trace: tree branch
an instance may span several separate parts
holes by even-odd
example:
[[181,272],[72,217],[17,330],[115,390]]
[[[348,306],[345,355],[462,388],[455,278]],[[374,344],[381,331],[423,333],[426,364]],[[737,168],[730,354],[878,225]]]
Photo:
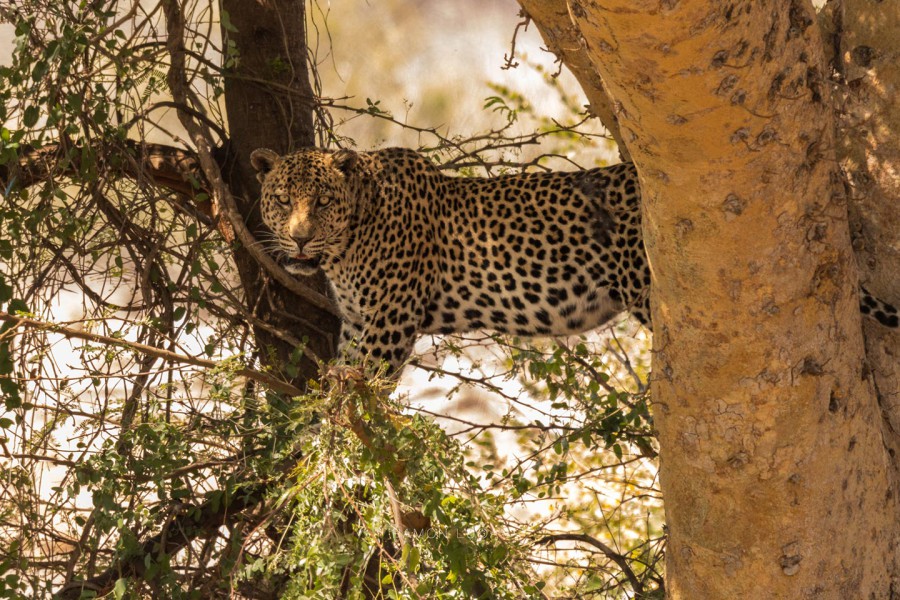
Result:
[[629,151],[622,136],[612,99],[607,93],[600,77],[588,54],[584,39],[576,24],[571,20],[567,3],[563,0],[544,1],[532,0],[518,0],[522,10],[536,25],[547,47],[573,74],[587,96],[590,112],[600,120],[615,140],[623,160],[631,161]]
[[231,518],[254,508],[264,500],[268,485],[257,483],[240,487],[229,495],[219,490],[216,496],[198,505],[184,507],[160,532],[145,541],[138,552],[118,560],[100,574],[85,580],[70,582],[54,595],[54,600],[73,600],[81,597],[83,591],[95,591],[98,597],[110,593],[118,578],[141,577],[146,569],[146,557],[154,558],[174,555],[199,537],[211,535]]
[[[188,199],[194,199],[198,192],[207,192],[207,185],[194,152],[161,144],[143,143],[132,140],[126,140],[121,143],[127,155],[114,168],[107,160],[105,166],[124,176],[137,180],[149,179],[152,183],[166,188]],[[13,187],[26,188],[49,180],[54,177],[71,176],[79,172],[84,147],[67,148],[62,144],[52,144],[37,149],[30,146],[23,147],[15,164],[0,165],[0,184],[6,191]],[[212,216],[207,209],[203,211],[208,216]],[[91,148],[95,154],[99,148]]]
[[[218,362],[180,354],[156,347],[107,336],[85,332],[44,321],[11,315],[5,312],[0,312],[0,321],[10,322],[17,326],[59,333],[70,339],[80,339],[113,346],[127,348],[148,356],[159,358],[170,362],[174,362],[212,369],[230,370],[227,361]],[[300,396],[305,393],[298,388],[270,374],[243,367],[231,371],[236,375],[262,383],[274,391],[292,396]],[[309,357],[315,361],[314,356]]]
[[282,285],[317,308],[337,316],[337,311],[330,299],[291,276],[270,256],[263,250],[247,228],[228,187],[223,181],[221,171],[213,156],[213,148],[208,130],[181,107],[188,106],[189,87],[186,76],[186,53],[184,45],[184,16],[177,0],[167,0],[163,3],[167,28],[167,48],[170,54],[171,64],[167,74],[167,81],[178,109],[179,120],[188,133],[197,150],[199,163],[209,185],[211,196],[231,225],[237,238],[258,263]]
[[633,590],[638,597],[644,594],[644,587],[631,568],[625,556],[617,552],[599,540],[586,534],[580,534],[573,533],[569,534],[556,534],[546,536],[537,541],[538,546],[563,541],[573,541],[585,543],[596,548],[619,567],[623,572],[631,585]]

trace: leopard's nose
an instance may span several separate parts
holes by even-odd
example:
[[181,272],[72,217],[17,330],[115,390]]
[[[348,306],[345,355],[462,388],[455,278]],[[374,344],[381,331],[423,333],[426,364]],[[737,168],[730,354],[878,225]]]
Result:
[[296,236],[292,236],[292,239],[297,245],[301,251],[306,244],[312,238],[308,236],[298,236],[294,235]]

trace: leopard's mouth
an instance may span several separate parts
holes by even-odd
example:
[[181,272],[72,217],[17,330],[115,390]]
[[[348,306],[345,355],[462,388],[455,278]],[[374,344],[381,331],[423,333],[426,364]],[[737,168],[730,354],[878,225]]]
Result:
[[320,259],[317,257],[311,257],[301,252],[286,256],[282,261],[284,267],[289,273],[303,275],[309,275],[315,273],[320,266]]

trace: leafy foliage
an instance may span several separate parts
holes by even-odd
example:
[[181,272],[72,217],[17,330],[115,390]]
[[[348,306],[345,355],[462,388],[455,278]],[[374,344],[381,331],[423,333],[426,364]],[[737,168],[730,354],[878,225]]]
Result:
[[538,591],[512,532],[503,527],[502,498],[481,488],[478,477],[464,467],[461,447],[431,420],[418,415],[406,415],[402,406],[388,399],[384,392],[360,379],[347,391],[303,399],[304,407],[320,407],[326,417],[316,434],[304,443],[304,457],[294,474],[296,478],[293,536],[304,543],[292,545],[288,562],[298,569],[286,598],[339,597],[341,588],[359,589],[381,584],[391,589],[391,597],[443,597],[457,590],[500,598],[530,597]]
[[[554,593],[622,598],[661,589],[659,561],[663,548],[659,502],[653,490],[653,442],[645,392],[646,366],[637,349],[579,340],[570,345],[503,339],[502,372],[430,369],[467,395],[489,393],[508,412],[480,423],[460,413],[443,422],[413,398],[387,396],[387,382],[338,371],[304,396],[290,397],[266,387],[264,375],[285,382],[296,376],[305,344],[286,329],[259,320],[245,282],[240,280],[200,179],[188,170],[164,171],[155,160],[176,155],[179,168],[189,154],[150,154],[150,141],[176,146],[185,136],[173,121],[164,30],[157,11],[128,3],[26,3],[0,10],[0,17],[15,24],[15,48],[10,64],[0,67],[0,167],[4,201],[0,209],[0,387],[3,403],[0,419],[0,597],[133,598],[360,598],[376,587],[389,597],[542,597]],[[501,123],[480,134],[461,136],[406,124],[377,97],[357,107],[322,98],[319,108],[416,133],[437,162],[465,174],[557,166],[578,151],[605,144],[552,76],[542,72],[550,92],[561,95],[567,115],[545,118],[513,87],[494,85],[485,108],[498,111]],[[213,5],[188,5],[190,85],[200,118],[217,136],[228,136],[219,107],[227,71],[241,56],[227,34],[241,28]],[[253,336],[257,326],[298,349],[281,364]],[[447,362],[479,362],[466,357],[495,348],[446,339]],[[564,547],[559,534],[582,531],[589,544]],[[320,133],[324,139],[348,141],[337,127]],[[220,17],[225,41],[205,32]],[[271,70],[287,69],[286,61],[273,56]],[[523,160],[524,147],[539,148]]]

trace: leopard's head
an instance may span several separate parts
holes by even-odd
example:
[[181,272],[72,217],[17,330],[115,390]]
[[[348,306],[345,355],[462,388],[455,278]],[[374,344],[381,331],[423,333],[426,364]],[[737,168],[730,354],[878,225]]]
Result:
[[348,182],[359,155],[349,149],[331,152],[310,148],[282,156],[269,149],[257,149],[251,155],[251,162],[262,185],[260,205],[263,220],[275,235],[276,243],[273,250],[289,273],[299,275],[312,275],[327,259],[339,259],[346,248],[356,206]]

